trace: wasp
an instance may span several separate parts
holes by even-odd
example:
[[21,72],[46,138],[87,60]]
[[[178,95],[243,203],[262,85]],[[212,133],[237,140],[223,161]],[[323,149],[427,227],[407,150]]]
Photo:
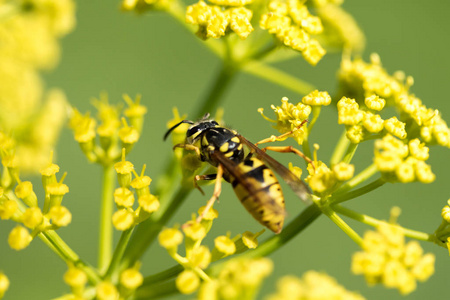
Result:
[[[217,168],[217,174],[197,175],[194,180],[194,185],[201,190],[196,183],[200,180],[216,180],[213,197],[208,201],[203,213],[196,221],[200,221],[205,213],[210,209],[221,193],[221,179],[223,178],[231,184],[236,195],[248,212],[261,224],[276,233],[281,233],[285,217],[285,202],[282,190],[279,182],[272,171],[276,172],[285,181],[301,200],[305,202],[310,202],[310,191],[306,184],[284,166],[267,154],[264,150],[271,150],[281,152],[293,152],[310,161],[299,151],[292,147],[268,147],[261,149],[246,139],[234,130],[221,126],[214,120],[209,118],[207,113],[203,118],[196,122],[188,120],[183,120],[176,124],[167,131],[164,137],[164,141],[174,129],[184,123],[191,124],[186,133],[185,144],[175,144],[174,148],[183,148],[189,151],[195,151],[199,159]],[[245,153],[244,144],[249,150],[248,154]]]

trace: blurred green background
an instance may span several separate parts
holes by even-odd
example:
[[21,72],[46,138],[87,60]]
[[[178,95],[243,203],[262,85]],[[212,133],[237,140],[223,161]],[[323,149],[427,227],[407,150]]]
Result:
[[[199,40],[163,12],[140,16],[119,12],[119,1],[90,0],[77,2],[77,29],[62,41],[63,55],[59,67],[50,74],[45,74],[47,86],[64,88],[70,102],[82,112],[93,109],[89,101],[105,90],[113,103],[120,102],[122,93],[143,94],[143,102],[148,108],[143,136],[129,157],[139,171],[143,163],[147,164],[147,174],[155,180],[172,153],[170,144],[162,141],[168,119],[172,118],[172,107],[177,106],[181,113],[191,113],[220,66],[220,62],[204,47]],[[447,95],[450,78],[449,40],[450,20],[450,2],[442,0],[376,1],[346,0],[343,7],[354,16],[366,34],[367,44],[365,59],[373,52],[379,53],[383,64],[390,73],[401,69],[416,79],[412,90],[427,106],[439,109],[445,119],[450,120],[450,102]],[[353,276],[350,271],[351,255],[359,248],[327,218],[322,217],[285,247],[271,256],[275,263],[275,270],[262,289],[263,295],[275,290],[275,280],[283,275],[292,274],[299,276],[311,269],[327,272],[348,289],[358,291],[368,299],[403,299],[396,290],[388,290],[379,286],[368,288],[362,276]],[[404,226],[428,232],[433,232],[441,221],[440,211],[449,197],[450,153],[448,149],[432,148],[429,161],[437,178],[433,184],[387,184],[380,189],[346,204],[350,207],[378,218],[388,218],[390,207],[397,205],[403,209],[399,222]],[[100,184],[100,167],[87,163],[69,129],[65,127],[57,148],[59,164],[62,172],[69,172],[65,182],[71,190],[63,201],[73,214],[72,225],[57,232],[83,259],[95,265],[97,256]],[[4,299],[51,299],[69,291],[62,278],[67,266],[37,238],[26,250],[18,252],[10,249],[6,237],[15,224],[11,222],[0,222],[0,267],[10,279],[11,286]],[[242,73],[227,92],[224,104],[226,122],[253,142],[276,133],[256,110],[262,106],[270,116],[270,104],[278,105],[282,96],[287,96],[295,103],[301,99],[300,95]],[[231,231],[232,235],[249,230],[258,231],[262,228],[243,208],[229,187],[225,186],[220,202],[215,208],[219,210],[220,217],[215,223],[207,243],[211,243],[214,236]],[[285,70],[316,85],[321,90],[328,90],[332,96],[336,88],[336,73],[340,59],[340,54],[328,54],[316,67],[312,67],[299,58],[279,65]],[[447,293],[450,264],[448,250],[422,242],[425,251],[436,253],[436,272],[427,282],[418,284],[418,288],[407,299],[442,299]],[[336,125],[337,115],[331,107],[323,112],[310,140],[320,144],[320,157],[327,160],[342,129]],[[145,254],[141,271],[145,277],[175,264],[165,251],[156,245]],[[194,191],[169,224],[182,223],[209,198]],[[358,172],[372,161],[372,146],[366,145],[358,149],[355,159]],[[304,207],[295,197],[287,197],[287,208],[290,219]],[[368,227],[349,221],[362,234]],[[274,155],[284,163],[296,158]],[[40,196],[42,191],[37,178],[34,184]],[[213,190],[208,186],[207,193]]]

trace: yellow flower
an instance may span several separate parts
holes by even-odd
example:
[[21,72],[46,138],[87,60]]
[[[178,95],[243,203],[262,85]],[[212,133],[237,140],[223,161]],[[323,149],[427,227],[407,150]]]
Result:
[[398,137],[398,138],[402,139],[406,138],[407,134],[405,128],[406,124],[400,121],[395,117],[393,117],[389,119],[384,121],[384,126],[387,132],[388,132],[394,136]]
[[22,217],[23,219],[23,224],[27,227],[31,229],[33,229],[42,223],[43,219],[43,215],[39,207],[32,207],[27,209],[24,213]]
[[99,300],[118,300],[119,298],[119,293],[115,286],[111,283],[106,281],[104,281],[97,284],[96,289],[96,295],[98,299]]
[[193,267],[198,267],[202,269],[203,269],[207,268],[211,261],[211,253],[207,247],[202,245],[201,245],[197,247],[194,247],[190,253],[189,260]]
[[8,290],[10,283],[8,278],[4,273],[0,272],[0,298],[2,298],[5,292]]
[[124,270],[120,275],[120,281],[121,285],[127,288],[127,289],[134,290],[138,288],[138,287],[142,285],[144,279],[142,274],[137,270],[133,268],[131,268]]
[[72,216],[70,212],[66,207],[62,206],[54,206],[50,208],[49,216],[52,220],[52,224],[61,227],[67,226],[71,222],[72,218]]
[[0,218],[4,220],[6,220],[12,218],[18,211],[18,206],[17,202],[13,200],[8,199],[6,200],[0,200]]
[[115,202],[118,206],[127,208],[128,207],[132,207],[135,199],[134,198],[134,194],[127,188],[117,188],[114,192],[114,198]]
[[364,235],[363,246],[363,251],[354,254],[352,260],[352,272],[356,274],[363,274],[370,285],[381,283],[389,288],[396,288],[403,294],[408,294],[415,290],[416,286],[416,279],[423,281],[428,279],[434,271],[434,257],[431,253],[423,255],[423,251],[419,244],[415,241],[405,244],[404,233],[401,227],[393,224],[382,223],[378,227],[378,232],[369,232]]
[[216,250],[225,256],[233,255],[236,250],[236,247],[234,242],[227,236],[219,236],[215,238],[214,242],[215,246],[214,250]]
[[183,234],[177,229],[173,228],[168,228],[161,231],[158,237],[159,242],[161,246],[169,250],[170,249],[176,249],[177,246],[182,243],[183,238]]
[[298,142],[296,143],[302,144],[306,134],[306,125],[299,127],[303,122],[310,114],[312,110],[311,107],[300,102],[296,105],[289,103],[289,99],[286,97],[281,98],[282,106],[277,106],[271,105],[271,107],[274,111],[276,116],[276,120],[272,120],[266,117],[263,113],[263,109],[260,108],[259,111],[263,117],[271,122],[276,122],[277,124],[272,126],[282,134],[288,132],[293,131],[291,136]]
[[341,162],[336,165],[332,167],[333,172],[337,180],[341,181],[345,181],[350,179],[353,177],[354,171],[354,165],[345,163],[343,162]]
[[383,109],[386,103],[386,101],[378,96],[379,95],[372,95],[370,96],[365,98],[365,103],[368,108],[373,110],[380,111]]
[[331,98],[327,91],[320,92],[316,90],[302,98],[302,103],[306,105],[312,105],[310,106],[316,105],[328,106],[331,102]]
[[84,286],[87,282],[88,279],[87,276],[82,270],[75,267],[70,267],[64,275],[64,279],[65,283],[71,287],[79,287]]
[[134,225],[134,214],[128,210],[126,209],[120,209],[113,214],[112,219],[113,224],[116,229],[122,231],[126,230],[130,228]]
[[177,289],[182,293],[185,294],[191,294],[197,290],[199,288],[200,284],[200,279],[196,273],[191,270],[184,270],[183,272],[178,275],[175,281]]
[[276,38],[285,45],[295,50],[300,51],[305,59],[312,65],[316,65],[325,54],[326,52],[317,40],[310,38],[310,35],[320,34],[323,30],[322,22],[319,17],[311,15],[307,7],[303,2],[291,0],[287,1],[273,0],[268,4],[269,12],[261,16],[259,23],[261,28],[267,30],[271,34],[275,35]]
[[11,248],[15,250],[21,250],[25,248],[29,245],[33,238],[32,237],[29,233],[27,229],[21,226],[16,226],[10,233],[8,238],[8,242]]
[[151,213],[158,210],[160,206],[160,205],[159,201],[157,197],[151,194],[147,194],[139,197],[138,200],[139,206],[145,211],[149,213]]

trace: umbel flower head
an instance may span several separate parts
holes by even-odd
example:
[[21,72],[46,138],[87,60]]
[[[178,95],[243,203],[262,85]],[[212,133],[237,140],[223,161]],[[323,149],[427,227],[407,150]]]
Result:
[[30,0],[28,1],[14,1],[2,2],[2,11],[6,12],[0,24],[0,39],[2,43],[0,49],[0,76],[2,83],[0,90],[0,129],[13,133],[16,142],[15,155],[18,163],[23,173],[37,173],[45,163],[49,152],[53,149],[66,118],[67,103],[65,95],[60,89],[45,90],[39,73],[43,70],[53,69],[57,65],[60,55],[59,39],[73,30],[75,23],[75,6],[73,0],[50,0],[44,1]]
[[376,231],[369,231],[364,235],[363,246],[363,251],[355,253],[352,260],[352,273],[364,275],[366,280],[369,285],[382,284],[387,287],[397,289],[404,295],[408,294],[415,290],[417,281],[426,281],[434,272],[434,265],[435,257],[432,253],[424,254],[420,244],[416,241],[412,241],[405,243],[404,233],[402,228],[395,224],[383,222],[379,224]]

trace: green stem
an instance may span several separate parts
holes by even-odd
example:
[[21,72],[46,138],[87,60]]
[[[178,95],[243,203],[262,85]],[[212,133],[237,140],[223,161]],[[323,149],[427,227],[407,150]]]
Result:
[[317,120],[320,115],[321,110],[322,106],[313,106],[312,109],[313,116],[307,127],[308,132],[308,136],[309,136]]
[[[186,11],[185,5],[179,1],[173,1],[169,7],[167,12],[177,21],[178,21],[181,26],[191,33],[195,35],[195,32],[198,26],[197,25],[187,24],[185,15]],[[220,58],[224,58],[223,40],[209,39],[205,41],[199,38],[193,38],[197,41],[208,48],[212,52]]]
[[347,150],[342,160],[342,161],[346,163],[350,163],[355,153],[358,146],[358,144],[352,143],[351,142],[348,146]]
[[149,285],[155,285],[156,283],[163,282],[175,277],[181,272],[184,270],[183,266],[182,266],[178,264],[170,268],[155,274],[145,277],[143,284],[144,286]]
[[302,95],[305,95],[316,89],[314,86],[291,75],[261,62],[252,61],[245,64],[243,70],[248,73],[279,85]]
[[346,130],[344,129],[343,133],[342,133],[338,142],[335,148],[331,158],[330,161],[330,165],[333,166],[339,163],[342,159],[348,146],[349,146],[350,142],[346,136]]
[[134,227],[127,230],[123,231],[119,241],[116,247],[109,266],[105,275],[104,278],[107,279],[113,278],[114,282],[117,275],[117,271],[126,248],[129,241],[134,228]]
[[156,299],[172,295],[178,293],[179,293],[175,285],[175,281],[171,279],[171,281],[166,282],[156,285],[148,285],[139,287],[136,291],[134,300],[139,300]]
[[205,113],[213,113],[217,108],[220,104],[220,100],[223,100],[226,91],[229,87],[236,75],[238,70],[237,66],[231,63],[224,62],[220,71],[214,80],[212,85],[203,98],[202,102],[200,104],[200,109],[196,111],[193,115],[195,119],[201,118]]
[[[261,243],[255,250],[246,252],[236,257],[245,258],[250,258],[266,256],[275,251],[290,241],[294,237],[306,228],[310,224],[321,215],[321,211],[314,203],[306,208],[293,220],[286,226],[280,234],[275,235]],[[147,291],[153,290],[155,291],[159,289],[158,283],[164,282],[173,278],[179,274],[184,269],[180,264],[175,266],[154,275],[145,278],[144,284],[139,288],[137,294],[140,295]],[[215,264],[206,271],[208,274],[216,272],[222,268],[225,262],[223,261]],[[176,292],[176,288],[172,287],[175,289],[171,292]]]
[[[350,218],[365,224],[375,227],[379,226],[382,223],[386,223],[386,221],[379,220],[369,216],[362,214],[356,212],[340,205],[333,205],[333,210],[336,212],[346,216]],[[428,241],[434,242],[434,238],[432,235],[422,232],[405,228],[398,226],[404,231],[405,236],[419,240]]]
[[362,247],[363,241],[363,240],[346,222],[339,217],[333,209],[328,206],[322,207],[322,209],[325,215],[326,215],[342,230],[359,246]]
[[258,246],[255,250],[246,252],[239,256],[240,257],[249,258],[266,256],[272,253],[284,245],[306,228],[321,215],[321,211],[316,204],[312,204],[307,207],[294,219],[286,226],[280,234],[274,235],[270,238],[266,240]]
[[99,246],[98,263],[98,267],[101,272],[105,271],[111,259],[112,255],[113,230],[112,225],[113,200],[114,184],[114,171],[113,164],[108,164],[103,167],[102,182],[102,198],[101,203],[100,226]]
[[380,187],[386,183],[383,179],[380,178],[360,188],[346,193],[335,195],[334,194],[330,202],[333,204],[336,204],[344,202],[353,199],[370,192]]
[[[375,164],[372,164],[344,184],[338,189],[334,193],[336,196],[343,193],[348,191],[354,188],[374,175],[378,170]],[[383,179],[378,179],[381,180]]]
[[92,266],[80,259],[78,255],[66,244],[56,232],[50,230],[41,233],[38,235],[41,240],[67,263],[71,263],[76,267],[84,271],[92,285],[95,285],[101,281],[101,277]]
[[121,262],[121,270],[127,268],[135,263],[145,252],[155,239],[163,227],[182,204],[184,200],[189,194],[192,191],[193,187],[181,186],[171,201],[162,202],[166,205],[160,207],[158,211],[153,214],[149,219],[141,223],[137,226],[132,238],[129,243]]

